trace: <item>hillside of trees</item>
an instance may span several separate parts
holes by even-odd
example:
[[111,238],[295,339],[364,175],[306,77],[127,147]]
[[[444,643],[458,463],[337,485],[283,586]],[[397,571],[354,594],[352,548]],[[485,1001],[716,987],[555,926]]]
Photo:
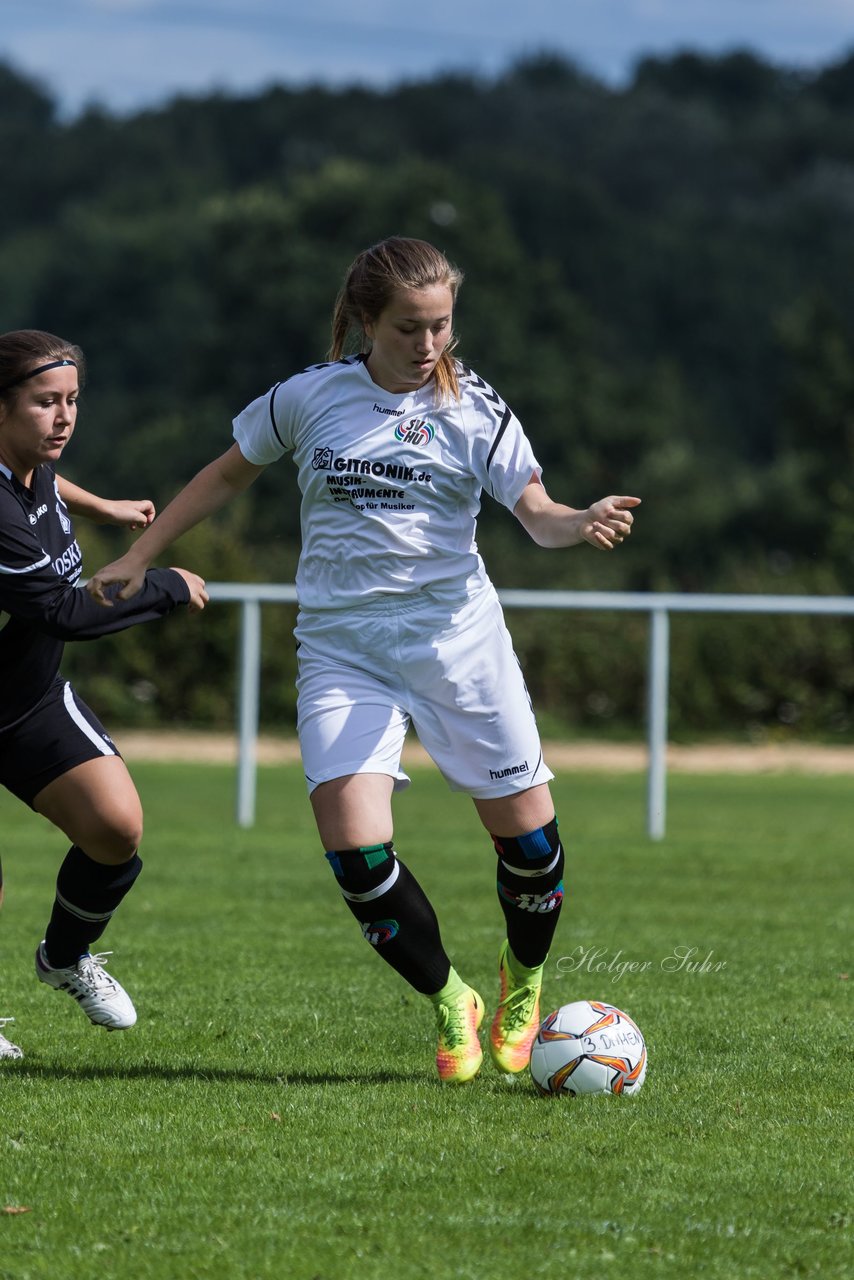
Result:
[[[479,539],[493,579],[505,587],[851,594],[854,520],[854,56],[816,72],[794,73],[742,53],[716,58],[688,54],[642,61],[625,88],[610,88],[557,57],[524,60],[493,79],[453,74],[382,90],[277,87],[254,96],[185,97],[126,118],[95,108],[64,122],[48,92],[9,66],[0,65],[0,133],[7,189],[0,210],[0,328],[45,327],[83,345],[90,371],[77,434],[62,464],[70,478],[107,495],[152,496],[160,507],[197,467],[230,444],[230,421],[248,400],[326,353],[331,307],[344,270],[359,249],[391,233],[423,236],[439,244],[467,275],[457,314],[461,355],[498,388],[526,425],[553,495],[580,506],[608,492],[637,492],[644,500],[633,540],[615,556],[537,550],[507,512],[485,503]],[[849,624],[831,619],[674,619],[672,724],[675,737],[708,732],[849,737],[854,731],[854,645]],[[69,651],[68,666],[96,707],[124,723],[228,723],[233,713],[234,610],[218,605],[192,624],[182,619]],[[512,615],[511,624],[545,726],[620,733],[642,721],[646,621],[631,615]],[[292,580],[298,547],[298,491],[288,462],[267,471],[250,497],[188,538],[175,556],[214,580]],[[289,728],[293,717],[291,617],[282,609],[265,614],[264,716],[269,725]],[[81,528],[90,570],[118,551],[123,536]]]

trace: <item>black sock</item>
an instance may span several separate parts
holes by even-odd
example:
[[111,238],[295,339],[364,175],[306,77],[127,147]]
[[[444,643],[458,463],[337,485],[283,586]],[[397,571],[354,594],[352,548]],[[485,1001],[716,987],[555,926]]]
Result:
[[420,993],[430,995],[442,989],[448,981],[450,962],[442,944],[437,918],[429,901],[415,878],[394,852],[392,842],[383,845],[326,853],[347,905],[362,927],[363,935],[375,948],[380,956]]
[[56,896],[50,921],[45,934],[45,949],[49,964],[57,969],[72,966],[103,933],[112,915],[134,883],[142,868],[142,861],[137,854],[119,866],[96,863],[80,847],[72,846],[61,865],[57,879]]
[[535,967],[545,962],[555,933],[564,895],[563,883],[564,855],[558,835],[556,819],[552,819],[544,828],[520,837],[492,837],[499,858],[498,867],[497,891],[506,922],[508,940],[512,953],[521,964],[527,967]]

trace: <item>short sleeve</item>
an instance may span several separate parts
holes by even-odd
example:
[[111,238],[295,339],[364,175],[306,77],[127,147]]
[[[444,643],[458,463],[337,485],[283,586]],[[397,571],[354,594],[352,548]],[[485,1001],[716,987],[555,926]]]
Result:
[[233,421],[233,436],[244,457],[255,465],[264,466],[276,461],[294,447],[285,403],[286,397],[282,390],[286,384],[276,383],[268,392],[251,402]]
[[[470,443],[472,469],[484,491],[512,511],[532,477],[541,477],[541,468],[519,420],[491,387],[478,380],[473,388],[470,381],[466,389],[464,415],[466,435]],[[469,372],[470,379],[477,377]]]

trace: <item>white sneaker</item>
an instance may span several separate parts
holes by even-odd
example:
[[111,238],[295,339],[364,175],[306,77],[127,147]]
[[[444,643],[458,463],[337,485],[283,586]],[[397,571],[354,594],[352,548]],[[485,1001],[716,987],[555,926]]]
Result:
[[[16,1045],[11,1042],[0,1031],[0,1059],[19,1059],[23,1057],[22,1050]],[[0,1028],[15,1020],[14,1018],[0,1018]]]
[[75,965],[64,968],[53,968],[48,963],[42,941],[36,951],[35,962],[36,974],[41,981],[58,990],[64,990],[76,1000],[93,1023],[104,1026],[109,1030],[126,1029],[134,1025],[137,1019],[136,1011],[131,1000],[120,984],[105,971],[103,964],[110,952],[93,955],[87,953],[80,957]]

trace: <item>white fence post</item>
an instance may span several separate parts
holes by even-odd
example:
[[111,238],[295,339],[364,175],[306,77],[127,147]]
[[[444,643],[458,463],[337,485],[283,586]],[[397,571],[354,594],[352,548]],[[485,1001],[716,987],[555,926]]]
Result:
[[261,607],[258,599],[243,599],[241,608],[238,727],[239,737],[237,803],[237,824],[243,828],[254,825],[256,801],[256,761],[259,714],[260,661],[261,649]]
[[664,837],[666,822],[666,771],[669,659],[669,616],[666,609],[651,609],[647,690],[648,746],[649,753],[647,787],[647,833],[651,839],[658,840]]

